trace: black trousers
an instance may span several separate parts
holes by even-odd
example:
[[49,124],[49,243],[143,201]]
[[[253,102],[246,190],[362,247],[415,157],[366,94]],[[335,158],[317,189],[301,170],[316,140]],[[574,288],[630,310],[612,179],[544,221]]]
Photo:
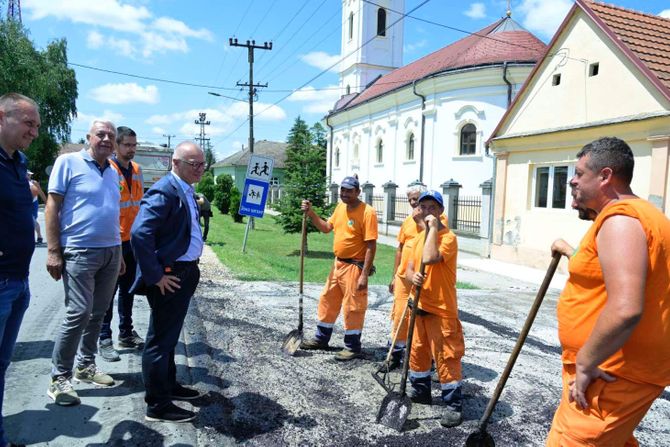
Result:
[[157,286],[148,287],[147,296],[151,310],[149,325],[142,357],[142,369],[143,379],[146,391],[145,401],[150,409],[159,412],[171,402],[170,395],[177,384],[176,379],[175,350],[191,298],[196,289],[200,276],[200,272],[197,263],[175,263],[170,274],[180,277],[180,289],[162,295]]

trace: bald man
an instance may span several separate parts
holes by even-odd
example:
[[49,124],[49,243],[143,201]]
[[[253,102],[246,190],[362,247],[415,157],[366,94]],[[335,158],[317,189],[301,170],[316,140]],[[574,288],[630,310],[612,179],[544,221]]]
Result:
[[137,275],[130,292],[145,289],[151,309],[151,314],[142,361],[143,378],[146,390],[145,399],[147,406],[145,419],[149,421],[176,422],[186,422],[195,419],[195,413],[175,405],[172,400],[191,400],[200,397],[200,392],[177,383],[174,353],[191,298],[197,286],[200,275],[198,261],[202,252],[203,242],[192,184],[199,181],[205,169],[204,151],[197,145],[189,141],[180,143],[174,150],[172,172],[154,184],[143,197],[139,212],[131,229],[131,243],[137,262]]

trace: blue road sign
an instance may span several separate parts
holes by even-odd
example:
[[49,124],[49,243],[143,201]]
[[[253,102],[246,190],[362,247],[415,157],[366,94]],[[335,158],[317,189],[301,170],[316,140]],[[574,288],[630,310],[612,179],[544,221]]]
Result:
[[267,198],[269,186],[267,182],[260,181],[250,178],[246,178],[239,210],[239,214],[252,217],[262,218],[264,214],[265,206]]

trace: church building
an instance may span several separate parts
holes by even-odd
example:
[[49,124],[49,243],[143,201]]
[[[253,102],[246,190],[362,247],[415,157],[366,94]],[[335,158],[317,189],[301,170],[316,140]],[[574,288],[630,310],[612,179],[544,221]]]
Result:
[[412,182],[419,181],[434,189],[440,189],[441,184],[452,179],[462,185],[461,194],[473,195],[480,194],[479,185],[493,177],[494,163],[484,144],[487,140],[545,49],[545,44],[511,18],[511,13],[486,27],[409,64],[403,65],[403,25],[409,18],[401,18],[404,11],[404,0],[378,0],[374,3],[361,0],[342,0],[342,62],[340,68],[340,85],[344,94],[324,119],[330,131],[328,150],[328,174],[331,182],[338,183],[346,176],[357,174],[362,184],[368,182],[375,185],[375,194],[381,193],[381,186],[391,181],[398,185],[400,194]]

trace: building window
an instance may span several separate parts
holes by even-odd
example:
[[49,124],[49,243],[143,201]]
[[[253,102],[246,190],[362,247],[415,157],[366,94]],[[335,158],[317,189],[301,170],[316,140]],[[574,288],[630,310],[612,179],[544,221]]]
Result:
[[552,78],[552,86],[556,86],[560,85],[561,81],[561,74],[554,74]]
[[596,62],[589,65],[589,75],[590,77],[597,76],[599,72],[599,63]]
[[353,152],[353,157],[352,157],[354,162],[358,162],[359,158],[359,147],[357,143],[354,147]]
[[573,175],[574,167],[565,165],[560,166],[544,166],[535,168],[535,180],[534,197],[533,201],[534,207],[541,208],[566,209],[568,207],[567,198],[568,179]]
[[386,34],[386,12],[383,8],[379,8],[377,14],[377,36],[385,36]]
[[414,149],[415,141],[413,133],[411,134],[410,134],[407,140],[406,155],[406,160],[414,160]]
[[334,166],[337,168],[339,168],[340,164],[340,149],[338,148],[335,149],[334,160]]
[[354,18],[354,15],[352,11],[349,16],[349,39],[350,41],[353,37]]
[[474,124],[468,123],[461,128],[460,137],[460,155],[474,155],[476,152],[476,127]]
[[376,151],[376,163],[380,164],[383,163],[383,144],[382,140],[379,140],[377,144]]
[[279,185],[279,181],[277,177],[272,177],[270,181],[270,185],[273,186],[275,186]]

